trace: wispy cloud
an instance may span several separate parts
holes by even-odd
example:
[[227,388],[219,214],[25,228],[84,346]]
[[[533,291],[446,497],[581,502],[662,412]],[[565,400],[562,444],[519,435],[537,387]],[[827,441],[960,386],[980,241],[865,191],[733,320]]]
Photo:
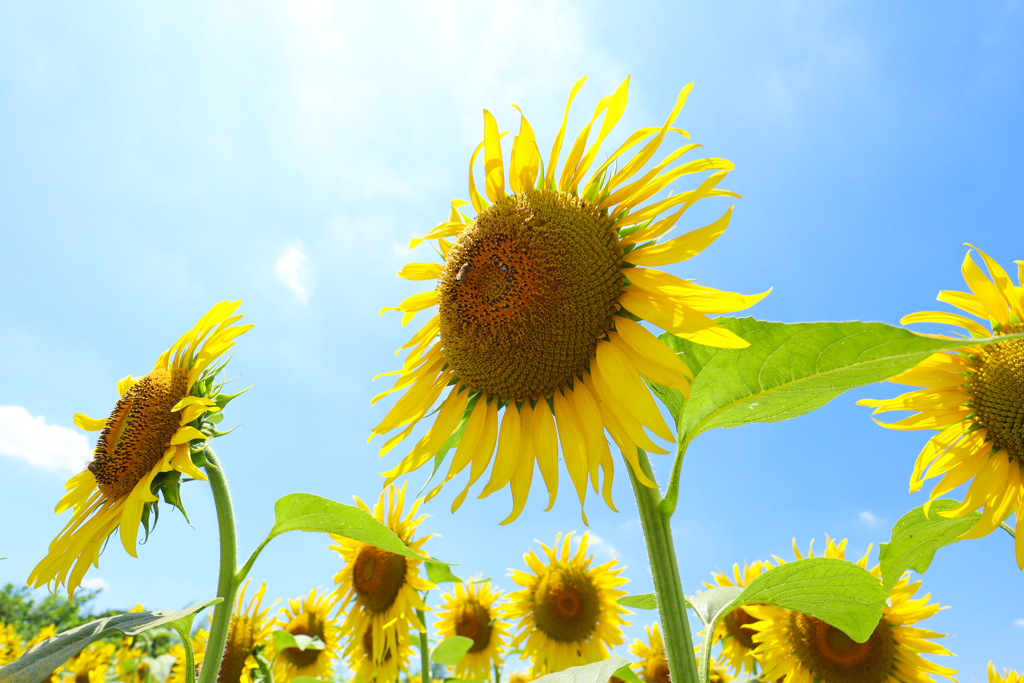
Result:
[[1019,618],[1014,621],[1015,626],[1024,628],[1024,618]]
[[[588,536],[588,554],[590,552],[605,556],[609,559],[613,559],[617,557],[617,552],[615,548],[601,537],[591,532]],[[574,550],[578,550],[582,535],[575,535],[572,540],[572,546]]]
[[276,273],[278,280],[295,294],[303,304],[307,304],[311,291],[308,282],[308,275],[306,266],[307,258],[303,245],[301,241],[286,248],[276,262]]
[[861,523],[869,528],[875,528],[881,525],[882,521],[872,513],[869,511],[863,511],[859,513],[858,517]]
[[47,424],[43,416],[34,417],[22,406],[0,406],[0,453],[22,460],[35,467],[53,471],[63,470],[77,473],[91,458],[91,449],[86,436],[71,428]]
[[100,577],[89,577],[91,578],[86,578],[81,581],[81,586],[89,590],[101,590],[108,589],[109,585],[107,581]]

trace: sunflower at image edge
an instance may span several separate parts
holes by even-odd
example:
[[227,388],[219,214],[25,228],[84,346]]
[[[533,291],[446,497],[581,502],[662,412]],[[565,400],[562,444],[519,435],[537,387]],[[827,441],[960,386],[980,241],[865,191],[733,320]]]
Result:
[[72,508],[74,514],[29,576],[28,584],[37,588],[48,583],[64,584],[72,598],[90,564],[98,566],[99,556],[109,536],[119,528],[123,548],[134,558],[140,523],[150,529],[150,514],[161,490],[166,501],[180,508],[178,489],[181,474],[204,482],[207,478],[193,460],[190,444],[202,444],[215,433],[200,431],[204,417],[218,412],[233,396],[219,393],[223,385],[214,381],[225,363],[215,364],[235,344],[232,340],[250,329],[251,325],[233,326],[242,316],[233,314],[241,302],[223,302],[210,309],[195,326],[159,357],[151,373],[140,378],[128,376],[117,383],[119,397],[108,419],[95,419],[76,413],[74,423],[82,429],[101,432],[88,467],[65,483],[67,492],[54,509],[58,514]]
[[292,634],[318,638],[324,645],[323,649],[308,648],[304,650],[297,648],[287,648],[278,653],[274,641],[270,642],[265,657],[274,663],[274,683],[287,683],[297,677],[330,678],[333,662],[338,658],[340,634],[337,616],[332,614],[337,602],[337,594],[320,593],[315,589],[299,600],[290,600],[287,608],[281,610],[274,624],[276,628]]
[[988,669],[988,683],[1024,683],[1024,676],[1023,676],[1015,671],[1005,669],[1002,676],[999,675],[992,662],[990,662]]
[[[223,656],[217,678],[218,683],[253,683],[253,673],[259,666],[252,652],[257,645],[270,646],[273,623],[268,617],[273,605],[263,608],[262,603],[266,588],[264,582],[245,606],[245,595],[250,581],[246,581],[239,591],[230,622]],[[197,653],[196,660],[197,667],[203,662]],[[202,654],[205,655],[205,643]]]
[[[341,630],[350,639],[344,651],[351,669],[360,673],[359,680],[395,681],[408,656],[409,630],[426,631],[416,614],[416,610],[429,610],[418,592],[437,587],[419,575],[422,561],[407,557],[348,538],[331,536],[338,545],[329,546],[341,555],[346,565],[334,576],[341,609],[349,609]],[[356,496],[356,503],[393,531],[413,551],[422,554],[422,546],[432,535],[415,538],[415,532],[426,515],[416,516],[422,500],[415,500],[407,515],[403,516],[406,485],[398,489],[390,484],[382,493],[373,510]]]
[[[920,312],[903,317],[901,324],[926,322],[953,325],[966,331],[965,347],[951,352],[936,353],[909,370],[886,381],[925,388],[886,400],[865,399],[857,403],[876,408],[874,414],[890,411],[918,411],[915,415],[881,426],[899,430],[937,430],[915,462],[910,484],[911,493],[920,489],[924,479],[944,475],[931,492],[924,511],[937,498],[968,481],[972,482],[962,504],[939,514],[948,517],[960,517],[984,507],[980,521],[960,539],[976,538],[989,534],[1015,510],[1019,522],[1024,503],[1024,338],[970,347],[968,339],[1024,332],[1024,261],[1018,261],[1018,285],[1014,285],[1005,270],[985,253],[978,249],[988,269],[991,280],[972,259],[969,250],[961,268],[970,292],[941,291],[937,298],[989,323],[991,329],[966,316],[945,312]],[[1016,534],[1015,544],[1017,565],[1024,570],[1024,534]],[[930,334],[945,339],[958,338]]]
[[[642,172],[668,135],[690,136],[673,125],[692,86],[684,88],[664,125],[639,129],[590,174],[601,145],[624,113],[629,78],[613,94],[600,100],[592,118],[572,145],[559,175],[556,171],[571,103],[585,79],[575,84],[545,170],[534,134],[525,116],[512,143],[507,176],[495,117],[484,111],[484,138],[470,159],[469,194],[475,218],[461,212],[464,201],[453,201],[449,219],[409,247],[435,238],[443,263],[408,263],[398,275],[409,280],[437,280],[435,289],[409,297],[396,307],[405,326],[419,311],[437,306],[439,310],[401,349],[410,349],[401,370],[379,376],[399,375],[393,387],[374,399],[405,391],[370,436],[401,430],[381,447],[381,456],[396,447],[439,402],[431,427],[397,466],[385,474],[389,482],[430,462],[466,416],[462,437],[442,485],[471,465],[468,483],[452,504],[456,510],[494,457],[492,472],[480,498],[510,484],[514,509],[503,524],[516,519],[526,503],[536,462],[548,490],[550,510],[557,493],[559,449],[582,506],[588,479],[596,492],[603,469],[602,494],[610,508],[613,463],[604,434],[607,429],[644,485],[655,486],[638,467],[637,447],[665,454],[644,429],[669,442],[674,440],[643,379],[687,393],[693,375],[684,363],[638,321],[644,321],[693,342],[720,348],[744,348],[748,343],[706,316],[746,309],[767,294],[747,296],[710,289],[653,268],[681,262],[701,252],[727,229],[732,209],[708,226],[659,243],[687,209],[704,197],[739,195],[716,187],[735,166],[725,159],[705,158],[672,165],[700,144],[679,145],[646,172]],[[656,199],[676,178],[713,170],[695,189]],[[486,200],[477,190],[472,170],[482,150]],[[595,142],[587,146],[591,130],[603,113]]]
[[[731,611],[717,625],[712,644],[722,642],[721,656],[735,672],[755,673],[756,669],[756,661],[752,653],[756,645],[752,640],[753,632],[744,626],[755,621],[742,606]],[[757,561],[752,564],[744,564],[742,573],[737,563],[733,567],[733,580],[723,572],[713,573],[715,584],[703,583],[709,589],[719,586],[729,586],[744,587],[763,572],[771,567],[770,563]]]
[[509,626],[500,614],[501,592],[487,580],[455,584],[453,594],[442,595],[444,602],[437,614],[439,619],[436,628],[442,638],[461,636],[471,638],[473,642],[466,654],[452,669],[453,676],[467,680],[488,679],[493,666],[501,666]]
[[[956,681],[951,677],[958,672],[922,658],[921,654],[953,656],[951,652],[931,640],[945,636],[913,625],[938,613],[940,606],[928,603],[930,593],[917,600],[911,599],[921,586],[920,582],[910,584],[908,571],[889,591],[887,605],[883,608],[881,620],[867,641],[858,644],[840,630],[812,616],[769,605],[750,605],[747,610],[757,620],[746,627],[754,631],[753,641],[758,644],[753,654],[763,668],[762,679],[792,683],[933,683],[932,673]],[[846,539],[837,545],[829,537],[824,557],[845,560]],[[869,551],[855,564],[866,569]],[[793,549],[796,559],[803,558],[794,540]],[[869,572],[880,579],[881,567],[877,566]],[[813,540],[808,556],[813,557]],[[780,565],[785,562],[776,556]]]
[[629,580],[620,576],[623,568],[614,560],[592,568],[593,555],[586,557],[589,541],[589,534],[582,535],[576,554],[570,555],[571,532],[563,538],[558,534],[553,548],[541,544],[547,558],[546,564],[531,550],[523,558],[533,573],[515,570],[509,576],[524,589],[507,595],[505,614],[508,619],[519,619],[518,630],[511,646],[522,651],[522,657],[531,659],[534,675],[558,672],[570,667],[607,659],[609,655],[607,647],[620,645],[624,639],[622,627],[630,625],[621,616],[630,613],[616,602],[627,593],[617,588]]

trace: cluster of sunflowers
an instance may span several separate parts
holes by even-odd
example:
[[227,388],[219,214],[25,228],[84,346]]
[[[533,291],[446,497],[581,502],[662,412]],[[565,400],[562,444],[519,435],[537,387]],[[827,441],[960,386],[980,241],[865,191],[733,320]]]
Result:
[[[403,326],[434,305],[438,312],[401,348],[408,351],[393,386],[373,400],[402,393],[370,435],[394,433],[381,449],[382,457],[400,445],[425,419],[429,426],[385,477],[384,491],[374,509],[358,500],[358,509],[300,493],[280,500],[274,530],[241,568],[237,568],[233,516],[223,468],[210,446],[229,400],[220,373],[236,338],[252,326],[237,324],[239,302],[219,303],[160,357],[151,373],[118,381],[119,400],[107,419],[74,416],[78,427],[100,432],[91,464],[68,482],[56,511],[73,513],[28,579],[34,587],[64,585],[72,595],[114,532],[134,558],[141,526],[148,534],[160,501],[182,509],[181,477],[210,482],[221,530],[221,575],[209,632],[199,631],[171,651],[173,683],[287,683],[302,677],[331,678],[333,662],[343,655],[355,682],[416,681],[412,647],[420,650],[419,679],[432,678],[425,594],[447,580],[455,585],[438,612],[436,659],[460,679],[500,683],[505,662],[526,661],[530,671],[504,676],[519,683],[550,675],[573,681],[642,680],[648,683],[754,680],[793,683],[925,683],[957,673],[922,656],[951,654],[933,640],[942,636],[914,625],[939,611],[901,569],[889,581],[883,568],[845,561],[845,542],[829,541],[823,558],[775,558],[718,575],[702,596],[683,596],[670,527],[686,443],[703,429],[753,422],[750,411],[784,383],[796,383],[851,354],[860,365],[826,388],[805,384],[806,399],[776,403],[769,422],[806,413],[848,388],[883,379],[924,388],[890,400],[861,402],[878,409],[916,412],[890,428],[936,430],[913,468],[912,491],[927,478],[942,475],[921,515],[924,525],[969,518],[945,543],[992,533],[1024,506],[1024,262],[1015,285],[1002,267],[981,251],[988,275],[967,255],[962,269],[971,292],[942,292],[938,297],[991,325],[941,311],[909,315],[903,322],[951,324],[966,331],[959,336],[921,335],[879,324],[833,323],[819,349],[793,343],[776,379],[758,365],[756,391],[730,398],[726,370],[714,371],[716,353],[738,367],[785,324],[709,318],[745,309],[765,297],[719,291],[656,269],[690,259],[724,233],[733,208],[703,228],[663,241],[688,209],[706,198],[739,196],[718,186],[734,165],[720,158],[680,160],[699,145],[686,143],[656,157],[667,138],[690,135],[674,125],[691,88],[684,88],[663,125],[639,129],[596,166],[600,146],[624,113],[629,81],[601,100],[557,172],[569,114],[568,105],[546,165],[525,116],[505,164],[496,120],[484,111],[484,138],[470,159],[469,202],[453,201],[448,219],[413,244],[434,240],[440,262],[409,263],[398,275],[437,285],[398,304]],[[583,510],[589,485],[610,506],[614,463],[608,439],[617,446],[635,492],[657,596],[627,596],[615,561],[593,567],[585,534],[573,552],[571,534],[524,556],[529,569],[510,574],[521,589],[504,597],[489,581],[460,581],[423,549],[418,509],[469,468],[467,482],[452,504],[453,513],[491,467],[480,498],[509,487],[512,509],[504,525],[522,514],[537,470],[553,506],[562,462]],[[277,535],[289,529],[330,533],[344,562],[333,589],[292,601],[272,623],[262,587],[245,603],[248,574],[258,554]],[[50,677],[89,683],[110,677],[149,681],[131,642],[72,648],[70,634],[39,633],[25,657],[8,643],[0,683],[42,678],[48,657],[70,659]],[[739,603],[748,589],[808,567],[838,572],[862,588],[864,599],[847,599],[820,582],[804,588],[830,597],[833,612],[815,606],[797,584]],[[619,665],[610,650],[623,643],[626,607],[655,607],[662,618],[631,649],[642,661]],[[445,479],[405,511],[405,488],[394,481],[430,463],[438,470],[454,448]],[[667,452],[679,441],[671,480],[663,499],[646,454]],[[678,178],[708,171],[696,189],[659,197]],[[687,616],[691,607],[705,625],[704,645],[694,649]],[[970,481],[965,500],[929,507],[938,497]],[[483,151],[484,193],[478,191],[472,168]],[[1024,569],[1024,536],[1015,535],[1017,563]],[[990,664],[989,681],[1020,681],[1013,671],[1000,677]],[[675,435],[654,397],[677,419]],[[874,339],[885,338],[857,352],[855,338]],[[738,406],[743,418],[711,419]],[[786,339],[812,337],[806,324]],[[706,414],[688,423],[693,404]],[[720,395],[733,402],[707,408]],[[657,338],[644,323],[666,332]]]

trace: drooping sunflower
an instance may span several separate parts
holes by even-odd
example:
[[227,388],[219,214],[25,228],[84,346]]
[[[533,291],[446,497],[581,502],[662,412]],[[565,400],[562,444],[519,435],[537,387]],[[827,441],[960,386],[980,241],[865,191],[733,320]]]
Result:
[[[674,264],[696,255],[722,234],[730,220],[731,208],[714,223],[666,242],[658,242],[697,201],[710,196],[739,196],[716,187],[734,166],[725,159],[705,158],[672,165],[699,144],[682,144],[643,173],[668,135],[690,136],[673,125],[692,87],[684,87],[664,125],[639,129],[589,174],[604,140],[622,116],[627,101],[628,77],[614,94],[601,99],[590,122],[582,129],[557,175],[569,106],[586,79],[575,84],[545,170],[531,125],[522,116],[519,134],[513,140],[507,177],[495,118],[484,110],[484,139],[470,158],[469,195],[475,217],[462,213],[465,201],[453,201],[449,219],[409,246],[436,239],[442,263],[408,263],[398,275],[409,280],[436,280],[436,289],[409,297],[396,307],[407,324],[417,312],[437,305],[438,311],[402,349],[410,349],[401,369],[393,388],[374,398],[405,391],[370,436],[403,429],[382,446],[382,456],[403,441],[440,400],[434,423],[398,466],[385,473],[389,482],[431,461],[464,419],[464,430],[444,482],[449,481],[472,463],[468,484],[452,503],[455,510],[498,452],[481,498],[510,484],[514,507],[505,524],[518,517],[527,499],[536,462],[548,490],[550,510],[557,492],[559,448],[582,506],[589,478],[596,493],[603,469],[602,493],[610,508],[613,463],[604,434],[606,429],[646,486],[655,486],[637,466],[637,447],[665,454],[644,429],[669,442],[674,440],[642,378],[688,393],[692,372],[639,322],[643,320],[691,341],[720,348],[742,348],[749,344],[706,315],[737,311],[755,304],[765,294],[748,296],[711,289],[652,268]],[[676,178],[713,170],[695,189],[656,199]],[[486,200],[477,190],[472,170],[482,150]],[[603,114],[600,131],[588,148],[589,132]],[[638,152],[626,154],[646,140]]]
[[1024,683],[1024,676],[1023,676],[1015,671],[1004,669],[1003,675],[1000,677],[991,661],[988,668],[988,683]]
[[[941,291],[937,298],[989,323],[991,329],[965,316],[944,312],[918,312],[902,318],[902,324],[925,322],[954,325],[966,331],[965,347],[952,352],[936,353],[909,370],[887,381],[926,388],[886,400],[861,400],[859,404],[876,407],[875,413],[897,410],[919,412],[915,415],[881,426],[901,430],[928,429],[938,431],[925,446],[916,461],[910,483],[911,493],[920,489],[923,479],[945,475],[930,493],[929,502],[964,483],[972,481],[962,505],[939,513],[948,517],[963,516],[984,507],[979,523],[960,538],[977,538],[990,533],[1015,510],[1019,522],[1024,505],[1024,338],[971,347],[968,339],[1024,332],[1024,262],[1018,260],[1018,285],[1014,285],[1004,268],[979,249],[991,279],[974,263],[968,250],[961,271],[971,292]],[[1016,534],[1017,565],[1024,570],[1024,534]]]
[[195,326],[159,357],[151,373],[140,378],[128,376],[118,382],[119,398],[108,419],[95,419],[76,413],[74,423],[82,429],[100,432],[91,462],[84,471],[71,478],[66,485],[67,493],[55,507],[58,514],[73,507],[73,516],[55,540],[51,542],[47,555],[33,570],[27,582],[35,587],[54,582],[65,585],[71,597],[91,563],[98,566],[99,555],[108,537],[119,527],[123,548],[135,558],[139,524],[149,527],[150,513],[162,489],[166,501],[180,507],[179,488],[181,474],[205,481],[207,476],[196,466],[202,456],[192,454],[190,445],[206,442],[215,432],[208,428],[203,432],[203,417],[218,412],[231,397],[221,392],[216,376],[224,364],[216,363],[233,345],[233,339],[252,327],[232,325],[243,316],[233,314],[241,302],[221,302],[208,311]]
[[[909,571],[889,591],[889,604],[883,608],[882,618],[869,639],[863,643],[856,643],[843,632],[812,616],[769,605],[752,605],[747,608],[756,621],[747,627],[755,632],[753,639],[758,645],[753,654],[764,668],[761,679],[791,683],[933,683],[932,673],[950,679],[958,672],[925,659],[921,655],[953,655],[948,650],[932,641],[944,635],[912,626],[936,613],[941,609],[938,604],[928,604],[930,594],[916,600],[912,599],[922,583],[909,584]],[[828,538],[825,557],[845,560],[846,539],[837,545]],[[856,564],[866,569],[869,550]],[[876,566],[870,573],[881,578],[880,567]],[[798,560],[802,557],[794,541],[794,554]],[[812,545],[809,557],[814,557]]]
[[493,665],[501,665],[503,652],[507,643],[508,625],[500,614],[501,593],[489,580],[455,584],[453,593],[443,595],[444,603],[438,611],[439,620],[436,627],[442,637],[461,636],[472,638],[473,643],[464,658],[454,666],[452,673],[456,677],[466,679],[488,679]]
[[622,617],[630,613],[615,601],[627,593],[617,588],[629,580],[620,576],[624,569],[613,560],[592,568],[593,555],[586,556],[590,535],[583,534],[576,555],[570,555],[571,532],[563,539],[559,533],[553,547],[541,545],[547,557],[546,564],[531,550],[523,558],[533,573],[513,570],[510,577],[524,589],[510,594],[504,612],[509,619],[519,619],[518,631],[512,644],[532,660],[534,674],[550,673],[608,658],[608,647],[623,643],[622,627],[630,625]]
[[333,614],[338,598],[337,594],[320,593],[314,588],[308,595],[296,600],[289,600],[289,605],[279,613],[274,626],[291,634],[315,637],[324,643],[324,649],[308,648],[304,650],[297,648],[287,648],[278,653],[274,641],[270,642],[267,651],[267,659],[275,662],[274,678],[277,683],[287,683],[299,676],[322,678],[329,674],[340,649],[340,632],[337,615]]
[[[241,587],[231,619],[227,636],[224,653],[217,679],[219,683],[252,683],[253,679],[252,672],[259,667],[251,651],[258,645],[271,645],[272,621],[267,617],[272,607],[261,608],[266,586],[264,582],[245,606],[244,600],[249,581],[247,581]],[[197,666],[201,663],[197,658]]]
[[[187,661],[186,653],[183,646],[179,644],[174,644],[167,653],[174,656],[176,660],[165,683],[184,683],[188,680],[186,671]],[[194,663],[197,679],[199,670],[204,660],[209,633],[203,629],[199,629],[191,639]]]
[[[755,620],[746,609],[740,607],[731,611],[718,625],[712,643],[722,642],[721,656],[734,671],[752,673],[756,671],[756,661],[752,653],[756,646],[752,639],[754,632],[744,627]],[[770,563],[757,561],[752,564],[745,563],[742,572],[736,563],[733,568],[733,580],[723,572],[713,574],[715,584],[703,583],[708,589],[717,586],[745,586],[767,569],[771,567]]]
[[[409,629],[426,630],[416,614],[416,610],[429,610],[418,592],[436,587],[420,575],[422,560],[416,560],[348,538],[332,536],[337,545],[329,546],[338,552],[345,561],[344,567],[334,577],[342,611],[347,608],[348,612],[341,629],[349,638],[345,653],[352,671],[363,671],[367,647],[371,664],[381,668],[377,674],[371,669],[362,675],[362,680],[369,680],[376,676],[383,681],[397,678],[398,667],[408,649]],[[416,500],[403,518],[406,484],[399,489],[390,484],[382,493],[372,512],[375,518],[389,527],[412,551],[421,552],[422,546],[432,535],[415,538],[415,532],[426,515],[416,516],[422,500]],[[357,504],[368,512],[372,511],[361,499],[355,498]]]
[[64,665],[61,679],[67,683],[103,683],[116,647],[112,644],[94,643],[84,649]]

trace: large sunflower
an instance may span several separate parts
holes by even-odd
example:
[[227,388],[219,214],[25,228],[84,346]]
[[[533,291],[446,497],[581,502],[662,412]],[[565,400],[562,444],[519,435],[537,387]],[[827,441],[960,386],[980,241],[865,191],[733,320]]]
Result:
[[232,326],[243,316],[233,315],[241,302],[221,302],[208,311],[195,326],[159,357],[152,371],[141,379],[128,376],[118,382],[119,399],[107,419],[95,419],[77,413],[73,420],[82,430],[101,431],[89,466],[66,483],[67,494],[57,503],[56,513],[73,508],[73,516],[56,539],[51,542],[47,555],[33,570],[27,582],[37,588],[51,582],[65,585],[71,597],[91,563],[98,566],[99,555],[108,537],[119,527],[123,547],[134,558],[139,525],[150,526],[150,513],[161,489],[166,501],[179,506],[178,487],[181,474],[205,481],[206,477],[193,461],[189,445],[202,443],[214,433],[201,431],[204,416],[219,411],[230,397],[221,393],[215,376],[223,366],[216,363],[233,345],[233,339],[250,329],[252,325]]
[[[756,621],[746,627],[755,632],[752,640],[759,645],[753,653],[764,668],[761,679],[788,683],[933,683],[932,674],[950,678],[957,672],[925,659],[920,655],[953,655],[932,640],[944,635],[911,626],[939,612],[938,604],[928,604],[929,596],[912,600],[921,583],[910,584],[908,572],[889,591],[888,605],[883,608],[881,620],[868,640],[857,644],[841,631],[812,616],[769,605],[753,605],[746,608]],[[846,540],[838,544],[828,539],[825,557],[844,560]],[[856,564],[866,569],[869,550]],[[870,573],[880,578],[880,569],[877,565]],[[794,542],[794,553],[798,560],[802,557]],[[814,557],[812,545],[809,557]]]
[[[599,100],[594,116],[577,137],[560,172],[556,174],[569,108],[556,136],[546,173],[532,129],[524,116],[513,141],[507,177],[495,118],[484,110],[484,138],[470,160],[469,195],[475,215],[472,219],[459,210],[467,202],[453,201],[449,219],[410,246],[436,238],[442,263],[408,263],[398,275],[411,280],[437,280],[435,289],[408,298],[392,310],[403,311],[403,326],[419,311],[437,305],[438,311],[403,348],[410,349],[393,388],[375,398],[406,390],[370,436],[404,428],[382,446],[382,455],[397,446],[440,400],[432,426],[397,467],[385,473],[389,482],[433,459],[462,421],[465,427],[444,482],[472,465],[468,483],[452,504],[457,509],[498,451],[482,497],[511,484],[513,511],[503,524],[518,517],[527,499],[536,461],[553,505],[557,490],[559,447],[580,502],[584,502],[588,477],[596,493],[603,468],[602,492],[610,508],[613,464],[603,431],[608,431],[645,485],[655,486],[637,465],[637,447],[665,454],[644,429],[667,441],[674,440],[642,378],[688,393],[692,375],[686,365],[638,321],[642,320],[697,343],[724,348],[742,348],[749,344],[705,315],[742,310],[763,298],[717,291],[649,267],[672,265],[696,255],[723,233],[729,223],[731,208],[716,222],[666,242],[658,242],[694,203],[708,196],[739,196],[716,187],[734,166],[724,159],[708,158],[672,165],[699,144],[680,145],[642,174],[668,134],[687,132],[672,127],[692,86],[684,88],[664,125],[639,129],[590,173],[602,143],[623,114],[627,99],[628,77],[614,94]],[[655,200],[676,178],[704,171],[715,171],[696,188]],[[483,150],[486,200],[476,189],[472,168]],[[603,113],[598,137],[587,147],[591,129]],[[583,84],[583,78],[572,89],[569,105]],[[626,154],[648,138],[638,153]]]
[[315,637],[325,644],[323,649],[308,648],[304,650],[289,648],[277,653],[274,641],[269,644],[267,658],[275,663],[274,680],[278,683],[286,683],[299,676],[328,679],[334,660],[338,657],[340,633],[337,616],[331,614],[337,602],[337,594],[318,594],[315,588],[308,595],[298,600],[289,600],[289,607],[281,610],[274,626],[291,634]]
[[[752,640],[753,632],[744,626],[755,621],[746,609],[740,607],[731,611],[716,627],[713,643],[722,642],[722,656],[734,670],[752,673],[756,670],[756,661],[752,653],[756,645]],[[733,586],[744,587],[772,565],[759,561],[749,565],[745,563],[742,572],[736,563],[733,568],[733,580],[723,572],[712,574],[716,584],[703,584],[708,588],[719,586]]]
[[[375,677],[385,682],[397,678],[399,664],[407,657],[409,630],[426,631],[416,614],[416,610],[429,610],[418,593],[436,587],[420,575],[422,561],[406,557],[348,538],[333,536],[338,545],[331,546],[345,561],[344,568],[334,576],[342,610],[352,603],[341,629],[350,639],[345,651],[351,670],[362,671],[360,680],[369,680]],[[408,514],[403,517],[406,484],[398,490],[392,485],[383,490],[372,512],[377,520],[387,525],[412,550],[419,552],[431,535],[413,538],[425,515],[416,516],[421,500],[413,502]],[[380,668],[379,672],[364,667],[367,655],[372,665]],[[356,497],[357,504],[369,513],[371,508]]]
[[508,623],[499,615],[501,594],[488,580],[456,584],[453,593],[443,595],[444,603],[438,611],[439,620],[436,627],[442,637],[459,636],[469,637],[474,641],[466,655],[453,669],[453,675],[458,678],[487,680],[494,665],[500,666],[508,632]]
[[988,683],[1024,683],[1024,676],[1022,676],[1015,671],[1004,669],[1003,676],[999,675],[992,662],[990,661],[988,671]]
[[[926,388],[886,400],[861,400],[859,404],[876,407],[875,413],[897,410],[920,412],[884,427],[902,430],[926,429],[939,431],[928,442],[916,461],[910,484],[911,492],[921,489],[922,479],[945,475],[930,493],[928,502],[973,479],[962,504],[940,514],[957,518],[984,507],[980,522],[961,538],[976,538],[990,533],[1015,510],[1019,522],[1024,504],[1024,338],[971,347],[968,337],[965,347],[949,353],[936,353],[907,371],[887,381]],[[1003,267],[978,249],[987,266],[991,279],[974,263],[968,250],[961,270],[971,292],[941,291],[937,299],[978,317],[990,324],[991,330],[968,317],[944,312],[919,312],[904,317],[901,323],[929,322],[959,326],[973,338],[1024,332],[1024,262],[1018,261],[1018,283],[1015,287]],[[1016,534],[1017,565],[1024,570],[1024,534]]]
[[627,593],[616,588],[629,581],[620,575],[624,568],[616,566],[616,560],[591,568],[593,556],[586,556],[589,540],[588,534],[584,534],[575,555],[570,554],[571,532],[562,539],[559,533],[552,548],[541,543],[547,557],[546,564],[531,550],[523,558],[533,573],[513,570],[510,577],[524,589],[508,595],[505,611],[507,618],[520,620],[512,646],[522,650],[523,656],[531,658],[534,674],[558,672],[570,667],[609,658],[607,647],[623,643],[622,627],[630,625],[621,616],[627,612],[616,600]]

